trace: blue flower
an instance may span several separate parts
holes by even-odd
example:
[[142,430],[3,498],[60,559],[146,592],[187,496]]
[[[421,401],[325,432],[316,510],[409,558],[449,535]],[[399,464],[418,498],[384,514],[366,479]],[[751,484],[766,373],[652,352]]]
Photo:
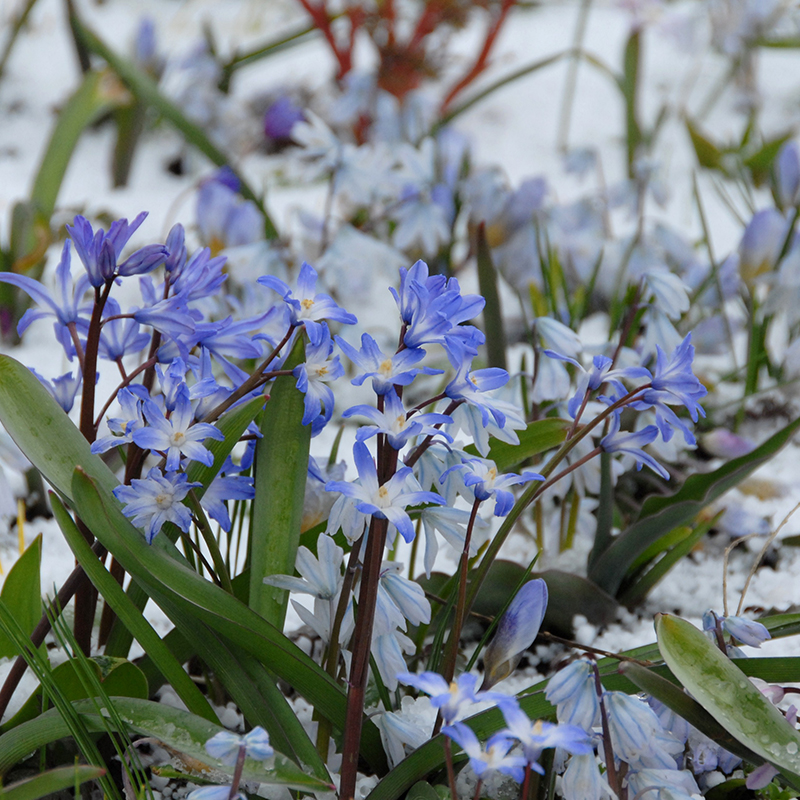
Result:
[[440,505],[444,504],[443,498],[437,494],[420,490],[410,468],[406,467],[400,468],[384,485],[379,485],[375,464],[366,445],[357,441],[353,449],[355,462],[359,477],[359,483],[333,481],[326,484],[326,491],[337,491],[356,500],[356,508],[363,513],[386,519],[394,525],[406,541],[412,541],[415,535],[413,523],[404,508],[410,505],[429,503]]
[[439,710],[445,725],[451,725],[472,705],[484,699],[492,699],[496,696],[492,693],[477,691],[478,678],[470,673],[464,673],[456,680],[449,683],[438,673],[428,671],[417,674],[405,672],[397,674],[398,681],[424,692],[430,696],[431,705]]
[[44,386],[65,412],[69,413],[73,407],[76,395],[82,384],[82,376],[79,369],[75,375],[71,371],[55,379],[51,382],[39,374],[33,369],[30,370]]
[[400,269],[400,291],[391,289],[406,328],[403,341],[406,347],[415,348],[427,343],[439,343],[445,345],[449,352],[451,346],[459,347],[473,355],[477,353],[477,346],[484,342],[483,334],[472,326],[464,326],[460,324],[482,312],[485,300],[478,295],[462,296],[459,284],[455,278],[447,279],[441,275],[429,275],[427,265],[422,261],[418,261],[408,270]]
[[184,386],[178,391],[174,409],[168,419],[153,400],[146,400],[142,410],[149,426],[134,430],[132,436],[134,442],[142,448],[166,453],[166,470],[171,471],[179,469],[181,455],[209,466],[213,464],[214,456],[201,442],[207,438],[224,440],[224,434],[211,424],[205,423],[194,423],[194,415],[191,405],[188,388]]
[[122,263],[117,263],[126,244],[147,216],[147,212],[141,212],[130,225],[125,218],[112,223],[107,234],[102,228],[94,232],[91,225],[85,217],[79,215],[75,217],[73,225],[67,225],[67,229],[77,252],[87,272],[91,285],[97,288],[119,276],[129,276],[149,272],[164,262],[169,253],[163,245],[148,245],[138,250]]
[[599,702],[595,685],[593,668],[590,662],[585,659],[579,659],[560,669],[549,681],[545,690],[546,699],[557,707],[557,718],[559,722],[576,725],[589,733],[597,723],[600,715]]
[[484,653],[485,676],[482,688],[487,689],[510,675],[516,667],[524,651],[531,646],[537,635],[545,615],[548,599],[547,585],[543,579],[535,579],[524,584],[517,593],[499,622],[495,635]]
[[318,325],[316,330],[319,335],[317,341],[308,343],[305,348],[305,362],[294,368],[293,373],[297,380],[297,388],[305,394],[304,403],[304,415],[301,422],[305,425],[311,423],[322,415],[325,422],[329,420],[333,412],[334,398],[333,392],[327,384],[343,376],[344,370],[338,355],[330,359],[334,346],[327,325]]
[[[91,446],[92,453],[99,454],[119,445],[132,442],[133,431],[145,426],[145,422],[142,413],[142,394],[149,398],[146,389],[139,385],[132,387],[124,387],[117,393],[117,400],[120,405],[123,416],[108,419],[107,423],[112,435],[97,439]],[[139,394],[136,390],[142,390]]]
[[227,506],[224,501],[231,500],[245,500],[252,499],[255,495],[255,491],[252,477],[232,474],[230,467],[225,475],[219,474],[211,483],[201,498],[201,505],[220,526],[226,532],[230,531],[231,521]]
[[800,201],[800,149],[796,141],[789,141],[782,146],[775,161],[776,192],[780,205],[784,209],[798,205]]
[[248,244],[263,239],[264,231],[264,222],[256,204],[249,200],[245,200],[237,193],[238,185],[232,188],[227,181],[232,177],[238,183],[228,168],[222,168],[213,177],[202,182],[198,194],[196,211],[198,228],[203,241],[214,254],[225,248]]
[[613,370],[609,368],[613,365],[612,359],[598,354],[593,359],[592,369],[586,370],[577,360],[547,349],[542,352],[549,357],[568,362],[576,366],[581,372],[575,393],[568,403],[568,411],[571,417],[575,418],[584,400],[590,392],[597,390],[605,383],[609,383],[620,397],[626,393],[626,389],[620,382],[620,378],[635,379],[644,378],[649,380],[651,376],[650,371],[643,367],[631,367]]
[[481,779],[496,771],[510,776],[518,783],[522,783],[524,778],[525,758],[508,754],[516,742],[501,733],[493,735],[486,743],[486,748],[482,748],[474,732],[464,723],[458,722],[442,729],[442,733],[449,737],[459,745],[469,758],[469,762],[476,775]]
[[412,438],[419,435],[441,436],[451,443],[452,436],[433,426],[452,423],[452,418],[446,415],[437,413],[419,413],[413,416],[409,416],[396,392],[392,389],[388,394],[384,395],[384,412],[380,411],[374,407],[366,405],[355,406],[343,412],[342,417],[347,418],[357,415],[368,418],[373,424],[360,427],[356,434],[357,441],[363,441],[379,433],[386,434],[391,447],[399,451]]
[[356,317],[343,309],[328,295],[316,292],[317,273],[311,265],[303,261],[297,283],[297,297],[284,281],[272,276],[261,276],[257,282],[280,293],[291,312],[291,321],[293,325],[304,325],[313,345],[319,344],[325,334],[326,327],[321,324],[323,320],[337,321],[346,324],[356,324]]
[[[732,616],[721,617],[722,629],[733,637],[744,644],[758,648],[765,641],[771,638],[771,634],[763,624],[740,616],[730,615]],[[703,616],[703,628],[705,632],[715,631],[717,616],[713,611],[709,610]]]
[[745,230],[739,246],[740,272],[743,281],[750,286],[756,277],[773,269],[776,265],[788,232],[789,221],[775,208],[768,208],[755,213]]
[[359,351],[339,336],[335,337],[336,342],[345,354],[362,371],[351,381],[355,385],[360,385],[368,378],[372,378],[372,387],[376,394],[386,394],[392,390],[394,386],[405,386],[410,384],[418,374],[432,375],[442,374],[442,370],[425,367],[412,369],[412,365],[417,363],[426,356],[422,348],[406,348],[391,356],[385,355],[372,337],[365,333],[361,339],[362,346]]
[[27,276],[11,272],[0,272],[0,281],[13,285],[27,293],[39,307],[28,309],[19,321],[17,329],[19,336],[23,334],[29,325],[36,320],[50,316],[55,317],[54,330],[58,339],[71,359],[74,349],[67,326],[81,321],[81,313],[89,315],[91,307],[80,308],[79,304],[82,300],[90,284],[88,275],[81,275],[74,283],[71,274],[71,255],[70,242],[66,241],[62,250],[61,260],[56,268],[56,290],[54,296],[41,283]]
[[151,340],[150,335],[140,331],[139,323],[131,317],[127,316],[119,318],[121,314],[120,306],[114,299],[109,297],[103,310],[103,320],[99,344],[99,352],[100,356],[110,361],[117,361],[130,354],[137,353],[144,349]]
[[440,482],[444,481],[447,476],[456,470],[463,471],[462,478],[465,486],[471,488],[477,500],[484,501],[494,497],[495,501],[494,516],[506,516],[514,505],[514,495],[506,488],[533,480],[544,481],[544,477],[532,471],[525,471],[519,475],[513,473],[499,474],[493,461],[476,458],[467,458],[462,463],[449,468],[441,475]]
[[612,453],[620,452],[632,456],[636,461],[637,469],[641,469],[642,465],[646,464],[655,472],[664,478],[669,480],[669,472],[651,456],[644,452],[641,448],[653,442],[658,436],[658,428],[654,425],[649,425],[639,431],[631,433],[621,433],[619,414],[615,413],[612,417],[609,433],[601,439],[600,446],[605,452]]
[[246,757],[258,761],[263,761],[272,756],[274,751],[269,742],[268,733],[258,725],[243,737],[230,731],[221,731],[206,741],[205,750],[211,757],[217,759],[227,766],[234,766],[239,756],[240,750],[244,747]]
[[500,701],[499,706],[508,727],[502,733],[518,739],[522,746],[526,761],[534,771],[544,775],[544,769],[537,763],[542,750],[550,748],[561,748],[572,754],[583,755],[593,751],[588,734],[582,729],[576,726],[567,724],[554,724],[539,720],[532,722],[520,708],[515,698],[511,696]]
[[692,371],[694,348],[691,344],[691,334],[688,334],[668,358],[661,348],[657,345],[657,359],[650,386],[632,405],[639,410],[651,407],[655,410],[657,424],[664,440],[669,442],[676,428],[682,432],[686,443],[691,445],[695,443],[694,435],[669,406],[674,405],[682,405],[687,408],[693,421],[697,422],[699,416],[706,416],[698,401],[708,393],[706,389]]
[[462,400],[480,411],[484,428],[488,425],[491,417],[500,429],[505,427],[506,419],[501,406],[488,392],[503,386],[508,382],[509,376],[506,370],[498,368],[489,368],[470,371],[470,364],[465,355],[457,366],[457,373],[451,382],[445,387],[445,395],[452,400]]
[[146,479],[133,479],[130,486],[122,485],[113,490],[115,497],[124,504],[123,514],[132,519],[133,524],[145,530],[146,540],[150,544],[165,522],[171,522],[186,533],[191,525],[191,512],[182,502],[191,489],[202,484],[195,482],[190,483],[185,473],[168,472],[165,476],[155,467],[149,471]]

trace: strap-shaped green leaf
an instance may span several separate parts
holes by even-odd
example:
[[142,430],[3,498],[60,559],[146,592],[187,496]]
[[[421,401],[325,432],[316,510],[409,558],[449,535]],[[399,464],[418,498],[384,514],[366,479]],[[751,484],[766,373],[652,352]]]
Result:
[[[490,439],[490,450],[487,457],[495,462],[500,472],[511,471],[532,457],[557,447],[565,441],[567,431],[571,425],[570,421],[558,418],[546,418],[528,423],[525,429],[517,432],[520,444],[514,445],[494,439]],[[475,456],[480,455],[474,445],[469,445],[464,450]]]
[[[23,631],[29,636],[40,619],[42,605],[41,596],[40,566],[42,549],[42,535],[40,534],[29,545],[10,570],[3,584],[1,597]],[[20,651],[9,636],[0,631],[0,657],[9,657],[19,655]]]
[[63,790],[71,788],[100,777],[106,773],[103,768],[93,766],[77,764],[69,767],[60,767],[8,785],[0,789],[0,795],[6,800],[38,800],[55,794]]
[[743,745],[764,759],[793,775],[800,786],[800,734],[729,658],[699,630],[688,622],[672,615],[662,614],[656,619],[656,631],[661,654],[672,672],[703,708],[727,731]]
[[[264,584],[263,577],[278,574],[294,575],[296,555],[299,543],[309,459],[311,426],[302,424],[304,409],[304,394],[298,390],[293,374],[276,378],[270,393],[270,399],[263,411],[260,428],[263,435],[256,444],[255,467],[255,498],[253,504],[250,546],[250,581],[249,606],[278,628],[283,629],[288,598],[288,591]],[[305,359],[305,336],[298,336],[284,369],[292,369]]]
[[93,552],[67,511],[57,497],[51,497],[53,511],[60,528],[77,559],[100,594],[111,607],[117,616],[141,645],[190,711],[216,723],[217,717],[204,696],[149,623]]
[[644,504],[639,520],[616,538],[608,548],[590,568],[588,577],[610,594],[616,594],[632,563],[654,542],[675,528],[690,521],[707,505],[735,486],[756,469],[771,458],[788,442],[800,426],[800,417],[776,433],[749,454],[733,459],[711,473],[691,475],[678,492],[670,496],[650,497]]

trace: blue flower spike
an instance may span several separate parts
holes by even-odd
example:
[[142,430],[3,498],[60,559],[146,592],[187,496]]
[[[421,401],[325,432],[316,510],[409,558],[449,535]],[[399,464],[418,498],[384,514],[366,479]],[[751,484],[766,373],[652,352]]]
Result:
[[494,636],[484,654],[485,677],[481,689],[486,690],[507,677],[513,672],[519,662],[524,651],[528,649],[536,638],[544,618],[548,599],[547,585],[543,579],[534,579],[523,585],[517,593],[501,619]]

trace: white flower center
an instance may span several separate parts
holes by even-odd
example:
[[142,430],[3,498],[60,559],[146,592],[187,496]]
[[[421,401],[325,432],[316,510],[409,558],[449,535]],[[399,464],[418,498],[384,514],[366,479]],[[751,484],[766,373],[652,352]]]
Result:
[[391,500],[388,489],[385,485],[381,485],[378,489],[375,499],[376,500],[375,504],[380,508],[385,508],[391,506]]
[[401,415],[396,418],[394,428],[399,431],[403,430],[407,422],[405,415]]
[[386,359],[379,365],[379,371],[382,376],[386,378],[392,377],[393,369],[392,359]]
[[181,431],[175,431],[170,437],[170,442],[171,446],[180,448],[186,440],[186,434]]
[[155,496],[155,504],[159,509],[164,510],[171,508],[173,501],[173,494],[162,492]]
[[301,300],[301,305],[305,311],[310,310],[314,304],[314,300],[309,298]]
[[317,379],[322,380],[328,373],[328,368],[327,364],[322,366],[316,368]]

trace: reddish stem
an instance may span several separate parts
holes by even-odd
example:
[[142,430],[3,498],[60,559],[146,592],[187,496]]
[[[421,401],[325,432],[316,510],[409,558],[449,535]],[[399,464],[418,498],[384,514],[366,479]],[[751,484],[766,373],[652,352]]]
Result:
[[471,67],[453,87],[448,93],[442,104],[440,114],[444,114],[455,97],[484,71],[488,65],[489,57],[495,42],[509,12],[517,0],[503,0],[499,13],[489,28],[480,53]]

